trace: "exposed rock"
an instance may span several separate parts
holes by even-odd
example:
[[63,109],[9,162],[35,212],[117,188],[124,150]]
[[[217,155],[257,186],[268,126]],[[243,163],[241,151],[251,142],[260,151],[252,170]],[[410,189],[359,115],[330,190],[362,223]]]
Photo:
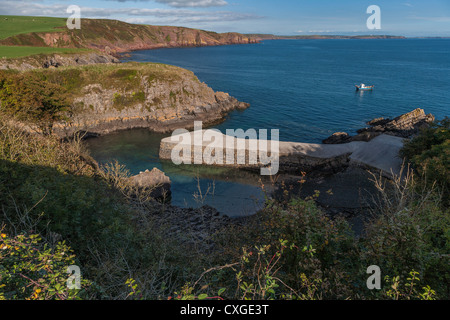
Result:
[[166,238],[175,239],[186,248],[193,248],[207,253],[213,251],[216,247],[213,237],[225,227],[231,224],[238,224],[244,221],[240,219],[232,219],[225,215],[221,215],[217,210],[209,206],[203,206],[199,208],[184,208],[168,205],[162,205],[158,203],[154,203],[149,211],[145,212],[144,217],[153,221],[152,227],[161,231]]
[[120,61],[116,58],[110,55],[91,52],[90,53],[74,54],[55,54],[43,56],[41,55],[36,55],[28,57],[13,59],[0,59],[0,69],[14,69],[24,71],[42,68],[56,68],[64,66],[73,66],[93,64],[100,64],[119,63]]
[[369,141],[383,133],[389,135],[405,138],[408,138],[419,133],[420,129],[428,127],[436,119],[432,114],[425,114],[423,109],[418,108],[410,112],[397,117],[393,119],[377,118],[366,123],[371,127],[369,127],[357,130],[357,135],[353,136],[343,133],[336,133],[323,141],[324,144],[335,144],[348,143],[354,141]]
[[150,195],[155,199],[167,199],[171,194],[171,181],[169,177],[165,175],[165,173],[155,167],[152,171],[147,170],[144,172],[140,172],[140,174],[130,177],[129,181],[140,189],[152,190]]
[[[202,121],[205,126],[215,124],[222,121],[228,113],[234,110],[248,108],[249,104],[240,101],[223,92],[216,92],[202,82],[190,71],[173,66],[148,64],[123,63],[114,68],[109,68],[105,66],[102,78],[94,78],[97,72],[88,68],[83,70],[82,80],[84,84],[73,97],[73,108],[68,122],[59,122],[54,125],[54,133],[62,137],[70,136],[79,131],[95,134],[105,134],[120,130],[139,128],[147,128],[152,131],[165,133],[181,128],[192,129],[195,121]],[[131,80],[116,77],[120,72],[136,74]]]
[[250,108],[250,104],[248,103],[236,101],[238,102],[236,106],[236,109],[240,110],[244,110],[248,108],[249,106]]
[[434,116],[430,114],[426,115],[423,109],[418,108],[410,112],[399,116],[391,120],[382,118],[372,120],[366,123],[372,127],[361,129],[357,131],[360,134],[368,133],[379,132],[387,134],[406,138],[418,133],[420,129],[429,126],[429,124],[435,120]]
[[350,137],[348,133],[342,132],[336,132],[328,138],[324,140],[323,141],[324,144],[338,144],[348,142],[348,140]]
[[389,119],[381,118],[377,118],[372,120],[368,122],[367,121],[367,125],[374,126],[384,125],[388,123],[390,121]]
[[408,137],[412,135],[417,134],[421,128],[427,127],[435,120],[434,116],[430,114],[426,115],[423,109],[418,108],[406,114],[400,116],[385,124],[383,129],[387,132],[389,132],[393,135],[404,137]]
[[383,131],[364,131],[366,132],[362,132],[357,135],[349,137],[349,140],[346,142],[357,141],[361,141],[368,142],[377,137],[383,133]]
[[61,66],[61,63],[51,58],[50,59],[44,62],[43,64],[43,68],[48,68],[53,67],[57,68],[57,67]]

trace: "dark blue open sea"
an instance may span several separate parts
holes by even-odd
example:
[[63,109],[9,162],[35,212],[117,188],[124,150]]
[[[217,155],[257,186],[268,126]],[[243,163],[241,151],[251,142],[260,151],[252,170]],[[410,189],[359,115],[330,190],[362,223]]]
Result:
[[[215,90],[227,92],[238,99],[251,104],[249,110],[232,112],[226,121],[216,127],[224,132],[228,129],[280,129],[280,140],[303,142],[319,142],[338,130],[352,133],[364,126],[366,121],[379,117],[394,117],[419,107],[441,119],[450,115],[450,39],[372,39],[368,40],[287,40],[265,41],[259,44],[192,48],[163,49],[133,52],[125,61],[158,62],[179,66],[193,71],[201,81],[205,82]],[[172,179],[173,204],[183,206],[198,206],[192,195],[198,191],[196,176],[200,176],[200,188],[204,194],[208,186],[215,186],[214,195],[209,195],[204,202],[231,216],[235,216],[254,212],[263,196],[258,184],[258,177],[251,178],[233,170],[198,167],[177,167],[168,163],[161,163],[158,158],[159,141],[163,136],[143,130],[130,130],[90,140],[89,145],[93,156],[100,162],[106,162],[116,158],[127,166],[133,174],[156,166],[164,170]],[[356,92],[354,84],[376,85],[373,92]]]

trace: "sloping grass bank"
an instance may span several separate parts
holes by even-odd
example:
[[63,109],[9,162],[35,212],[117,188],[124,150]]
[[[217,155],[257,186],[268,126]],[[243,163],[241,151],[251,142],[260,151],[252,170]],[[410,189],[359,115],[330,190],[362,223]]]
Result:
[[3,59],[20,58],[41,54],[56,54],[54,53],[63,54],[69,54],[87,52],[87,49],[58,48],[48,47],[41,47],[19,46],[0,46],[0,59],[5,58]]

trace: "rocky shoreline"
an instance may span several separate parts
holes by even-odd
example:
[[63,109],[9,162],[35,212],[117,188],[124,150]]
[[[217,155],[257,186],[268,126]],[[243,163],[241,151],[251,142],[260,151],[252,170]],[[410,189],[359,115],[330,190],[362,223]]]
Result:
[[166,110],[177,114],[176,118],[164,112],[147,112],[139,107],[133,110],[127,110],[127,113],[111,111],[111,113],[101,117],[97,117],[97,115],[86,113],[75,116],[70,124],[56,124],[54,128],[54,133],[62,137],[72,136],[76,133],[82,132],[85,137],[94,137],[123,130],[139,129],[144,128],[156,133],[168,133],[178,129],[193,129],[194,125],[194,121],[202,121],[206,127],[222,122],[229,112],[236,110],[244,110],[251,105],[239,101],[233,97],[227,95],[224,99],[222,93],[214,94],[215,100],[207,104],[203,104],[196,106],[186,106],[186,109],[182,109],[178,111],[170,110]]
[[392,119],[378,118],[367,122],[368,127],[357,130],[358,135],[352,136],[345,132],[337,132],[323,141],[323,144],[341,144],[356,141],[369,141],[382,134],[390,135],[404,138],[408,138],[418,133],[420,129],[428,127],[430,123],[435,122],[435,117],[431,114],[426,114],[423,109],[417,108],[417,109]]
[[[93,113],[88,112],[74,116],[71,120],[71,124],[63,123],[54,125],[54,133],[62,137],[72,136],[76,133],[82,132],[85,137],[94,137],[119,131],[133,129],[144,128],[156,133],[166,133],[171,132],[177,129],[193,129],[195,121],[202,121],[206,127],[222,122],[229,112],[236,110],[243,110],[249,107],[249,104],[241,102],[227,94],[219,92],[213,94],[214,100],[210,101],[202,101],[196,106],[181,106],[175,110],[167,109],[148,110],[144,109],[140,106],[124,111],[113,110],[112,108],[107,112],[101,115],[97,112]],[[80,101],[84,103],[89,103],[90,99],[86,97]]]

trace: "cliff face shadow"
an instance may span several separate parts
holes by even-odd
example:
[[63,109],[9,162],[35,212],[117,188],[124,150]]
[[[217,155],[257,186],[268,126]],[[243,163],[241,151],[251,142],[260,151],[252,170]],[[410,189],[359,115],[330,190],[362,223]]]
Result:
[[58,235],[75,247],[86,248],[88,243],[97,239],[106,233],[117,232],[124,228],[125,214],[118,192],[110,188],[104,180],[93,176],[75,175],[62,172],[51,167],[36,165],[31,165],[4,160],[0,160],[0,225],[5,224],[11,233],[32,232],[38,233],[50,231]]

